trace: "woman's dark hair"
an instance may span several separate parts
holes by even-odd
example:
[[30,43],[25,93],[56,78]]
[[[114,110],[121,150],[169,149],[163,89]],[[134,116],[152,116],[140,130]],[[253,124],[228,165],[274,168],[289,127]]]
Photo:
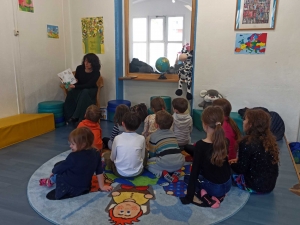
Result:
[[[230,117],[230,113],[232,109],[232,107],[230,103],[227,99],[222,98],[220,99],[214,100],[212,104],[214,106],[220,106],[223,110],[225,118],[225,119],[230,125],[234,132],[235,136],[235,140],[240,140],[242,136],[241,137],[241,133],[237,125],[233,119],[231,118]],[[236,147],[238,147],[237,145]]]
[[139,127],[141,123],[141,119],[139,117],[137,113],[133,112],[129,112],[125,113],[122,119],[122,120],[124,123],[127,130],[132,131],[136,131]]
[[158,112],[158,111],[166,109],[165,103],[163,99],[161,97],[157,97],[152,99],[150,104],[151,108],[152,110],[153,108],[154,113]]
[[87,54],[83,57],[82,64],[82,65],[85,69],[84,61],[87,60],[90,64],[91,62],[91,65],[93,69],[93,71],[100,71],[101,67],[101,64],[99,59],[97,55],[93,53],[89,53]]
[[213,135],[212,136],[213,150],[211,159],[211,163],[217,166],[221,167],[226,159],[228,153],[227,150],[227,143],[222,125],[224,120],[224,114],[222,108],[218,106],[208,106],[208,107],[204,109],[203,113],[201,118],[203,123],[213,129],[214,129]]
[[266,152],[268,152],[272,155],[273,159],[272,163],[276,165],[279,161],[279,149],[276,140],[275,136],[272,133],[270,129],[271,119],[269,114],[264,111],[260,109],[247,109],[245,113],[245,118],[248,119],[248,128],[246,131],[246,136],[241,140],[246,140],[247,145],[248,144],[253,143],[258,143],[262,142],[263,146],[264,147]]
[[92,148],[93,143],[94,139],[94,136],[91,130],[87,127],[79,127],[72,131],[69,136],[69,141],[75,143],[77,148],[77,151],[86,150]]
[[122,125],[123,117],[126,114],[124,113],[130,112],[129,107],[127,105],[123,104],[119,105],[118,105],[116,109],[115,114],[113,119],[115,124],[117,124],[121,126]]

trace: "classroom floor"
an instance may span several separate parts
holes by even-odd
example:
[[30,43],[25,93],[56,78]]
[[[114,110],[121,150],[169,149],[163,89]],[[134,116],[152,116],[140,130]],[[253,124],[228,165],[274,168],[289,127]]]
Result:
[[[27,199],[27,183],[34,171],[51,158],[69,149],[68,142],[68,136],[73,128],[71,125],[59,128],[54,131],[26,141],[8,147],[0,150],[0,223],[4,225],[42,225],[51,224],[36,213],[30,206]],[[248,225],[278,225],[286,225],[299,224],[300,201],[300,197],[290,192],[288,189],[298,182],[297,177],[284,141],[279,141],[280,150],[280,170],[279,175],[275,189],[271,194],[263,195],[252,195],[244,207],[237,213],[233,216],[218,224],[229,225],[237,224]],[[103,136],[109,136],[113,126],[112,122],[102,121],[101,125],[103,132]],[[194,128],[192,135],[192,141],[194,142],[204,137],[205,134]],[[141,134],[142,127],[137,131]]]

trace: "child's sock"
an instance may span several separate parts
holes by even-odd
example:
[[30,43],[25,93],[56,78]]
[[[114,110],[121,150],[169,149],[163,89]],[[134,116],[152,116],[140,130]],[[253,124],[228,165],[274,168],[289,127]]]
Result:
[[163,171],[162,172],[163,177],[169,182],[172,183],[178,182],[178,177],[177,176],[173,174],[172,176],[165,170]]
[[201,202],[202,201],[209,207],[214,208],[218,208],[220,206],[220,202],[217,198],[213,196],[214,197],[210,197],[204,189],[201,189],[200,194],[201,198]]

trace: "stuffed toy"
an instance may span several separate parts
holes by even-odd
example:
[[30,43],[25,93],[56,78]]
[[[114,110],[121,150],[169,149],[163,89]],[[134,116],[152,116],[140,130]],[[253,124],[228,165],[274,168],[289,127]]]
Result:
[[179,57],[179,60],[183,62],[181,67],[179,67],[178,72],[179,80],[178,84],[178,88],[175,93],[177,96],[181,96],[182,94],[182,85],[184,81],[187,85],[187,93],[186,98],[190,101],[193,97],[191,93],[192,80],[193,60],[193,50],[189,51],[183,48],[182,53]]
[[203,90],[200,92],[200,96],[204,99],[200,104],[198,104],[199,107],[203,107],[204,110],[207,106],[212,105],[212,102],[217,99],[223,98],[223,96],[216,90],[211,89],[209,90]]

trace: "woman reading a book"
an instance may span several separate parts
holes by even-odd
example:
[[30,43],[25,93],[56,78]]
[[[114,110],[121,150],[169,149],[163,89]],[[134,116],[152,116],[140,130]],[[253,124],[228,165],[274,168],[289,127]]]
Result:
[[97,81],[100,76],[100,70],[101,66],[98,56],[92,53],[88,53],[83,57],[82,64],[77,67],[75,77],[77,79],[77,83],[69,85],[69,90],[67,96],[65,100],[64,109],[64,115],[67,122],[79,122],[84,119],[85,112],[88,107],[89,106],[96,103],[97,87]]

